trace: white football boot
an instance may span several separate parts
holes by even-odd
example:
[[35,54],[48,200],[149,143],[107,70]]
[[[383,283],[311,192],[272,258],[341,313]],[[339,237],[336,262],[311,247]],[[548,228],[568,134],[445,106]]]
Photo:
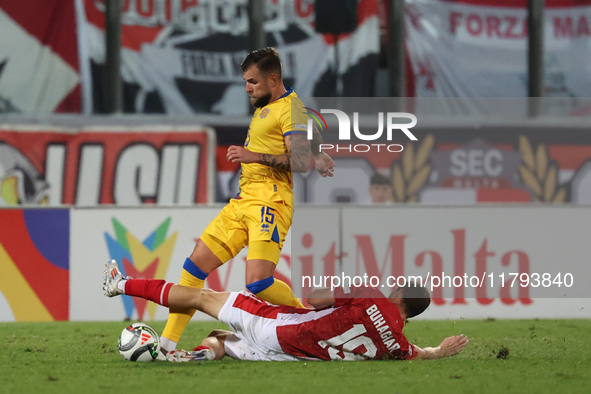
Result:
[[204,347],[199,347],[202,349],[192,351],[188,351],[180,349],[176,349],[168,352],[166,355],[166,360],[170,362],[181,362],[198,361],[213,360],[215,359],[215,355],[212,349]]
[[129,279],[129,277],[124,277],[121,273],[118,268],[117,262],[113,258],[105,265],[106,267],[104,274],[103,289],[105,292],[104,296],[111,297],[124,294],[118,287],[119,281]]
[[208,360],[213,360],[215,359],[215,355],[214,351],[210,348],[205,346],[198,346],[191,352],[195,361]]
[[161,348],[159,352],[158,353],[157,358],[154,360],[161,361],[167,361],[167,357],[168,352]]

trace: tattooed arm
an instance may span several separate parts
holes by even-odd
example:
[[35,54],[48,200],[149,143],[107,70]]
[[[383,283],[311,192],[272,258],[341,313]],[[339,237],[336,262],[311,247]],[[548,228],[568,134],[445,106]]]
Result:
[[[288,153],[290,156],[291,171],[304,173],[307,172],[310,166],[311,152],[310,147],[310,143],[307,139],[307,135],[299,133],[301,134],[293,134],[285,137],[285,142]],[[273,155],[265,155],[269,157]],[[263,163],[269,165],[271,164]]]
[[309,142],[304,134],[296,134],[294,135],[289,135],[285,137],[285,142],[287,149],[286,153],[277,155],[252,152],[240,146],[230,146],[227,153],[227,160],[231,162],[250,163],[258,163],[266,165],[270,167],[285,171],[300,172],[308,172],[311,154]]
[[326,153],[321,151],[320,146],[323,142],[322,137],[318,128],[314,124],[313,131],[313,137],[311,141],[311,147],[312,155],[314,159],[315,163],[315,167],[322,177],[332,177],[334,172],[334,168],[335,164],[333,159]]
[[310,140],[312,156],[315,158],[321,154],[320,146],[323,142],[323,140],[319,130],[317,126],[313,124],[313,134],[311,142]]

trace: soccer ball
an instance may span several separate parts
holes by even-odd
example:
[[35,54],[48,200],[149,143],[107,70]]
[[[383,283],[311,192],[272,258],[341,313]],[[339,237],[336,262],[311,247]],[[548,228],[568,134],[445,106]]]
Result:
[[134,323],[123,329],[119,338],[118,343],[118,347],[120,354],[125,360],[134,361],[152,361],[157,357],[160,349],[160,343],[158,334],[153,328],[143,323]]

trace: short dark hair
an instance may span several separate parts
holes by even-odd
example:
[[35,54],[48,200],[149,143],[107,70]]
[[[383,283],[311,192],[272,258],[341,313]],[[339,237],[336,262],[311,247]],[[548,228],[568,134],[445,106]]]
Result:
[[398,295],[402,298],[402,302],[407,318],[411,318],[420,314],[430,305],[431,299],[430,291],[415,280],[410,278],[403,286],[399,286],[396,291],[400,290],[401,294]]
[[275,48],[271,47],[256,50],[249,53],[241,65],[242,72],[244,73],[254,65],[256,65],[265,78],[271,73],[276,73],[280,80],[282,77],[282,68],[278,53]]
[[370,179],[370,185],[391,185],[391,183],[389,179],[385,176],[384,175],[379,173],[375,173]]

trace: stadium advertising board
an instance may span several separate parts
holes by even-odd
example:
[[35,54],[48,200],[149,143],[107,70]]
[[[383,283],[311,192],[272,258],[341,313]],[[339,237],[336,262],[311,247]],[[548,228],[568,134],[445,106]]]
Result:
[[70,212],[66,209],[0,209],[0,271],[0,321],[56,321],[69,319],[69,302],[70,296],[69,285],[70,263]]
[[[580,207],[488,207],[454,208],[432,207],[397,208],[358,207],[324,208],[296,208],[294,223],[286,240],[276,275],[290,285],[298,297],[306,296],[312,287],[330,286],[345,277],[366,277],[388,294],[394,278],[421,277],[433,286],[433,303],[424,319],[557,317],[589,317],[589,309],[584,307],[589,298],[587,282],[591,277],[584,260],[591,252],[585,238],[591,222],[588,210]],[[100,276],[105,262],[111,258],[119,259],[121,268],[140,277],[159,277],[176,283],[180,278],[182,263],[192,250],[195,240],[218,211],[218,207],[207,208],[135,209],[72,209],[71,260],[76,262],[70,269],[70,320],[166,319],[167,311],[150,303],[135,302],[122,297],[122,301],[114,304],[105,299],[100,288]],[[218,290],[239,291],[244,289],[244,262],[246,255],[244,251],[207,278],[206,286]],[[435,277],[443,279],[443,285],[437,285]],[[204,314],[197,314],[194,319],[205,319]],[[560,273],[560,282],[555,278]]]
[[[411,278],[421,278],[432,291],[433,301],[428,313],[420,317],[428,319],[449,318],[586,317],[585,304],[591,296],[587,283],[591,276],[586,259],[589,253],[585,235],[589,230],[590,211],[586,208],[562,207],[551,208],[518,206],[454,207],[341,207],[334,217],[323,215],[324,208],[298,208],[295,215],[300,219],[291,228],[291,259],[300,263],[292,265],[292,289],[297,296],[306,296],[314,287],[329,287],[365,281],[380,288],[387,296],[393,287]],[[313,228],[324,229],[322,238],[311,232]]]
[[[100,278],[105,263],[112,258],[117,260],[123,272],[136,278],[163,278],[172,282],[178,282],[184,260],[192,251],[196,240],[208,224],[218,214],[220,207],[213,208],[129,209],[72,209],[72,259],[79,262],[71,271],[71,320],[108,320],[129,318],[136,319],[166,319],[167,310],[145,300],[122,297],[119,303],[108,303],[100,289]],[[244,276],[244,266],[246,255],[245,251],[211,274],[206,281],[206,286],[219,291],[239,291],[245,289]],[[283,253],[276,272],[277,277],[290,283],[289,272],[291,261],[288,248]],[[202,319],[206,316],[197,316]]]
[[132,206],[144,204],[167,205],[185,205],[212,202],[214,190],[213,183],[214,174],[213,161],[215,138],[213,131],[205,128],[133,128],[119,127],[85,130],[53,129],[49,127],[17,126],[4,125],[0,130],[0,181],[2,185],[0,197],[0,207],[22,204],[95,206],[101,204]]

